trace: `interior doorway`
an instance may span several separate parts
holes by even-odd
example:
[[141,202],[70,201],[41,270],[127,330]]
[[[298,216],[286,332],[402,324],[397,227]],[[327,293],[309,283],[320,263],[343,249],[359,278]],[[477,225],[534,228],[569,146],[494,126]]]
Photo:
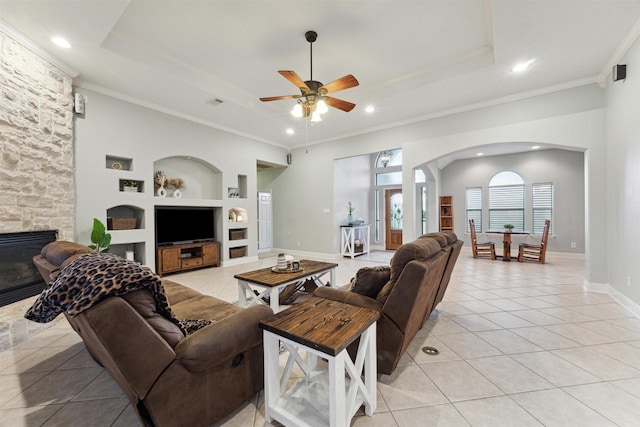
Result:
[[268,252],[271,251],[273,244],[272,239],[272,208],[271,193],[267,192],[258,192],[258,253]]
[[403,216],[403,204],[402,189],[389,189],[385,191],[385,248],[388,250],[397,250],[402,244]]

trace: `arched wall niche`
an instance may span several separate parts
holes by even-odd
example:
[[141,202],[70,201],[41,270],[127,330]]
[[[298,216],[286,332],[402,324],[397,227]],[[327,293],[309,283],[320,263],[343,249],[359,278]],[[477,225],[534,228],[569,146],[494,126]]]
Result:
[[[180,189],[181,197],[189,199],[203,199],[220,200],[223,198],[222,183],[222,173],[218,168],[206,161],[196,157],[186,156],[173,156],[159,159],[154,162],[154,174],[159,171],[162,171],[167,180],[176,179],[181,179],[185,186]],[[170,198],[175,190],[171,185],[165,187],[167,191],[167,196]],[[158,196],[157,191],[154,195]]]
[[115,224],[122,219],[129,219],[136,218],[135,226],[126,229],[145,229],[145,210],[137,206],[131,205],[118,205],[107,209],[107,228],[110,230],[124,229]]

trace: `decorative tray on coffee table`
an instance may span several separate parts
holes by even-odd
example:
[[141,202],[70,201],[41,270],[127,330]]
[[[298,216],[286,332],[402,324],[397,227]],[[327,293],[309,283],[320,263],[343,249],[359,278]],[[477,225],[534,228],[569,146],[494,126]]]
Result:
[[303,267],[301,267],[297,269],[292,269],[291,267],[284,269],[280,269],[275,266],[270,269],[275,273],[292,273],[303,272],[305,268]]

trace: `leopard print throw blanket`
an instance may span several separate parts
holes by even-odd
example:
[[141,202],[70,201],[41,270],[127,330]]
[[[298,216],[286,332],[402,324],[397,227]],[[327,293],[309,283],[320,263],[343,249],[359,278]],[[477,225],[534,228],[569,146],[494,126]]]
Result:
[[29,310],[25,313],[24,317],[30,320],[42,323],[49,322],[63,312],[73,316],[87,310],[106,297],[124,295],[130,292],[142,289],[149,289],[155,301],[157,312],[175,324],[187,335],[211,323],[209,320],[197,320],[191,319],[179,320],[172,311],[165,293],[161,279],[149,269],[131,261],[126,260],[114,254],[98,253],[88,253],[79,257],[62,270],[53,282],[44,289]]

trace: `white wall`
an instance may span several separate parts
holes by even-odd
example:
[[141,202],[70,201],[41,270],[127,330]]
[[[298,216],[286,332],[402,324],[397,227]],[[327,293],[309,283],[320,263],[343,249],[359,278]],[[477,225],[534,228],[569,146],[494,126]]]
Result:
[[640,119],[640,44],[637,40],[619,63],[627,65],[627,80],[608,83],[606,103],[607,107],[607,171],[602,180],[606,184],[607,196],[600,201],[608,209],[608,220],[607,224],[609,283],[611,287],[640,305],[640,266],[637,244],[640,240]]
[[[155,204],[207,205],[221,208],[221,216],[218,220],[218,240],[222,242],[222,260],[228,260],[228,233],[225,227],[228,209],[239,207],[247,210],[249,215],[247,247],[249,257],[257,256],[257,159],[276,164],[285,164],[286,151],[282,148],[256,141],[192,122],[84,89],[78,89],[87,99],[85,117],[76,117],[75,126],[76,217],[77,240],[84,243],[89,243],[93,217],[106,221],[106,209],[122,204],[132,205],[145,210],[145,229],[130,233],[131,238],[146,242],[145,264],[153,267],[155,255],[154,219],[153,212]],[[154,162],[176,156],[188,156],[202,160],[221,172],[221,181],[213,184],[223,187],[217,191],[219,199],[188,198],[194,191],[199,194],[203,192],[202,188],[187,188],[182,190],[186,197],[179,200],[158,200],[153,193]],[[117,191],[118,180],[124,173],[104,168],[106,155],[133,159],[133,170],[126,174],[128,179],[144,181],[145,193],[122,193]],[[245,175],[247,179],[247,198],[242,199],[228,198],[227,187],[238,187],[238,175]],[[188,185],[195,185],[191,180],[201,176],[201,168],[195,168],[192,175],[184,177]],[[185,169],[179,168],[171,173],[183,173]]]
[[[454,231],[469,245],[469,236],[465,235],[467,224],[466,216],[465,195],[466,187],[483,187],[483,230],[487,229],[489,220],[488,207],[488,185],[490,180],[496,173],[506,170],[514,171],[522,177],[525,183],[525,229],[532,230],[531,184],[535,183],[552,182],[554,186],[553,235],[549,237],[549,251],[584,253],[584,237],[585,231],[584,210],[585,206],[584,179],[584,156],[583,152],[552,149],[497,156],[491,156],[455,161],[441,171],[441,189],[443,195],[452,195],[454,206]],[[522,242],[539,243],[539,237],[514,237],[515,244]],[[571,248],[571,242],[576,242],[576,248]]]
[[[327,234],[337,236],[339,223],[322,213],[322,207],[332,206],[334,185],[332,181],[334,160],[377,152],[392,146],[403,148],[403,189],[405,208],[405,228],[402,240],[409,241],[416,237],[414,225],[417,202],[413,190],[413,170],[449,153],[478,146],[514,142],[528,142],[554,145],[560,148],[585,151],[585,225],[586,281],[596,283],[607,283],[607,239],[602,224],[606,222],[606,208],[601,201],[606,198],[606,186],[601,178],[606,175],[606,133],[604,103],[604,89],[595,84],[440,118],[431,119],[335,141],[293,150],[294,163],[274,182],[274,187],[286,193],[308,193],[309,197],[284,200],[274,208],[274,218],[284,218],[302,204],[305,213],[303,221],[288,220],[280,225],[287,229],[279,238],[285,237],[280,244],[302,241],[301,250],[318,253],[334,254],[339,251],[338,238],[326,239]],[[293,244],[282,248],[296,248]],[[433,229],[432,220],[428,226]]]

